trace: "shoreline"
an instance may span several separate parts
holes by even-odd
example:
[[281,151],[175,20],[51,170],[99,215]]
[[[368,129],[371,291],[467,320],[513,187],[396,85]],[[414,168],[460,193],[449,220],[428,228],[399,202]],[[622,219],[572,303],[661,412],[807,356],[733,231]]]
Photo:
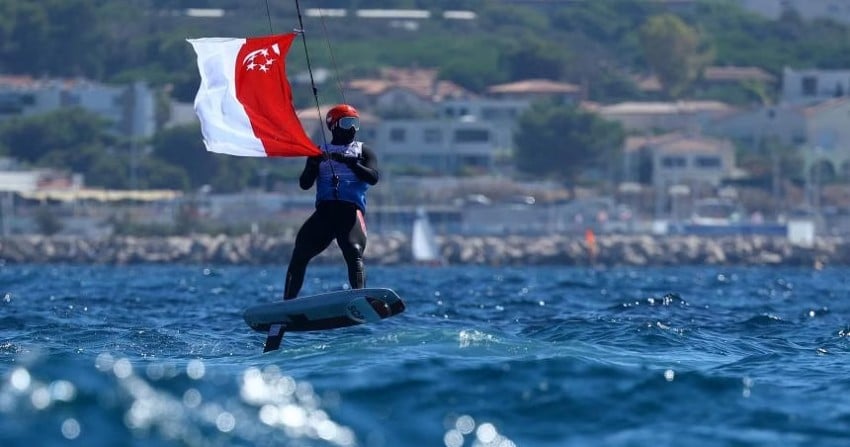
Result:
[[[544,265],[652,266],[679,265],[762,265],[820,267],[827,265],[850,265],[850,239],[832,237],[815,239],[811,246],[796,245],[781,237],[744,235],[715,237],[680,236],[626,235],[597,235],[596,242],[596,256],[592,260],[583,237],[570,235],[519,236],[471,236],[449,235],[436,237],[441,252],[448,265],[480,265],[503,266]],[[171,263],[244,265],[287,264],[291,253],[293,238],[247,234],[238,236],[206,235],[156,237],[112,237],[97,239],[62,236],[51,237],[31,235],[0,238],[0,263],[134,264]],[[413,263],[408,236],[396,235],[371,235],[366,250],[367,263],[371,265],[400,265]],[[330,247],[313,260],[316,264],[342,262],[342,257],[333,242]]]

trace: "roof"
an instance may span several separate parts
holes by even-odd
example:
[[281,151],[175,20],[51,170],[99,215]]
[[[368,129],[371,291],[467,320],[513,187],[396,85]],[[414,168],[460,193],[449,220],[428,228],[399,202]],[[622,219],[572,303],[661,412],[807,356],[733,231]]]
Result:
[[720,152],[728,150],[732,148],[732,144],[728,140],[708,137],[700,135],[692,135],[676,132],[665,134],[645,137],[637,136],[627,138],[624,144],[624,152],[628,153],[637,151],[644,148],[653,148],[668,153]]
[[411,69],[387,67],[380,69],[379,78],[363,78],[353,80],[347,83],[347,88],[358,90],[367,95],[374,96],[382,94],[395,88],[400,88],[408,90],[420,97],[432,100],[439,100],[458,97],[471,97],[471,93],[453,82],[437,79],[437,69]]
[[647,92],[658,92],[662,91],[662,86],[660,81],[657,76],[653,75],[648,76],[635,76],[632,78],[635,84],[640,91]]
[[509,83],[494,85],[489,87],[488,92],[496,94],[549,94],[576,93],[581,91],[580,87],[574,84],[566,83],[545,79],[528,79]]
[[660,135],[640,136],[631,136],[627,137],[624,143],[624,152],[632,152],[637,151],[648,146],[656,146],[665,142],[686,137],[683,134],[677,132],[673,133],[669,133]]
[[812,116],[824,111],[827,111],[841,106],[850,103],[850,97],[839,97],[826,100],[813,105],[801,108],[803,115],[807,116]]
[[[318,113],[316,107],[310,107],[296,110],[296,115],[302,122],[312,120],[318,120],[323,122],[328,111],[338,104],[323,104],[319,106],[319,111]],[[351,104],[357,109],[361,122],[367,123],[379,121],[377,117],[360,109],[355,105]]]
[[63,89],[69,89],[78,85],[84,86],[93,85],[92,81],[81,79],[41,78],[33,78],[32,76],[18,75],[0,75],[0,89],[26,91],[30,91],[44,89],[50,87],[59,87]]
[[93,200],[102,202],[131,200],[136,201],[151,201],[172,200],[181,196],[182,192],[171,190],[113,190],[86,188],[76,189],[42,190],[20,192],[21,196],[28,199],[41,200],[54,200],[66,202],[80,200]]
[[684,138],[668,141],[657,145],[657,149],[664,153],[684,154],[693,153],[717,153],[732,150],[733,146],[729,141],[719,139],[703,137],[684,137]]
[[764,70],[758,67],[724,66],[714,66],[710,67],[706,67],[703,73],[704,79],[708,81],[723,82],[750,81],[758,81],[772,83],[776,81],[776,77]]
[[735,109],[734,107],[719,101],[679,101],[675,102],[624,102],[600,107],[599,112],[603,114],[667,114],[688,113],[711,112],[727,112]]

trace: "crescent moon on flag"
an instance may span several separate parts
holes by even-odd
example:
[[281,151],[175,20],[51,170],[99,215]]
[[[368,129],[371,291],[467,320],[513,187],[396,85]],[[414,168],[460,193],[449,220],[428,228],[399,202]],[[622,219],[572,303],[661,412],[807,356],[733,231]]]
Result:
[[[259,55],[266,57],[268,57],[269,53],[269,48],[261,48],[263,49],[256,50],[249,53],[243,58],[243,65],[246,65]],[[280,56],[279,45],[277,44],[273,44],[270,48],[276,55]]]

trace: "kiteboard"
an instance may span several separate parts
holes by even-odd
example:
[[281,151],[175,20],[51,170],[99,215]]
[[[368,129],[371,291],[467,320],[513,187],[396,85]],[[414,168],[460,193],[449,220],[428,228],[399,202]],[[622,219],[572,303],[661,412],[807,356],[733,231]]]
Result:
[[301,297],[289,300],[253,306],[245,310],[243,315],[246,322],[253,330],[268,333],[263,352],[268,352],[279,348],[285,332],[315,331],[339,328],[377,321],[402,313],[405,309],[405,304],[395,291],[385,288],[363,288],[337,291]]

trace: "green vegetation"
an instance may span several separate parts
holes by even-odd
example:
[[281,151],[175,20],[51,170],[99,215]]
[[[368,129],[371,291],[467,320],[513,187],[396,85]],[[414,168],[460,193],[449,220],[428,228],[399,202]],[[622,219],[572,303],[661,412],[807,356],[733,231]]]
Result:
[[699,75],[700,71],[710,59],[709,53],[700,50],[700,38],[696,31],[676,16],[671,14],[664,14],[649,18],[640,29],[640,37],[641,45],[645,58],[649,65],[657,75],[666,93],[671,97],[678,97],[682,95]]
[[[647,98],[635,85],[634,76],[657,73],[663,84],[662,98],[694,97],[745,103],[773,101],[775,92],[761,84],[706,88],[700,84],[701,68],[709,64],[759,66],[778,76],[784,66],[803,68],[850,67],[850,27],[825,20],[809,22],[790,12],[774,22],[741,10],[732,0],[704,0],[675,16],[662,2],[637,0],[508,3],[496,0],[461,0],[444,3],[420,0],[326,0],[322,8],[423,8],[435,13],[414,31],[354,17],[344,19],[304,17],[313,67],[331,67],[343,82],[356,76],[372,75],[383,66],[435,67],[443,80],[447,78],[479,94],[492,84],[541,77],[584,85],[590,101],[607,102]],[[293,0],[271,1],[271,31],[264,3],[235,0],[5,0],[0,3],[0,73],[50,77],[84,77],[111,84],[143,79],[179,101],[192,101],[199,82],[194,54],[184,39],[207,36],[257,35],[292,30],[298,23]],[[97,186],[194,189],[207,184],[217,191],[232,191],[247,187],[268,187],[278,180],[292,181],[301,168],[300,162],[289,160],[248,160],[209,154],[202,146],[197,128],[164,129],[152,142],[129,142],[107,136],[107,124],[84,112],[63,110],[43,116],[13,119],[0,123],[0,152],[35,166],[58,166],[85,172],[87,183]],[[199,19],[171,13],[190,7],[228,8],[228,14],[222,19]],[[475,21],[450,21],[439,18],[443,9],[472,9],[479,15]],[[323,102],[339,101],[335,78],[318,89]],[[301,46],[290,53],[290,73],[307,69]],[[297,107],[313,106],[308,86],[297,85]],[[527,160],[517,159],[521,171],[534,172]],[[540,123],[524,120],[525,134]],[[520,153],[534,152],[536,148],[518,147]],[[563,172],[565,181],[574,177],[574,173]]]
[[515,138],[517,145],[515,164],[520,171],[540,177],[563,181],[567,186],[574,187],[588,170],[604,170],[606,164],[615,159],[621,148],[625,135],[620,125],[600,118],[595,115],[575,108],[544,103],[537,103],[520,117],[519,130]]

